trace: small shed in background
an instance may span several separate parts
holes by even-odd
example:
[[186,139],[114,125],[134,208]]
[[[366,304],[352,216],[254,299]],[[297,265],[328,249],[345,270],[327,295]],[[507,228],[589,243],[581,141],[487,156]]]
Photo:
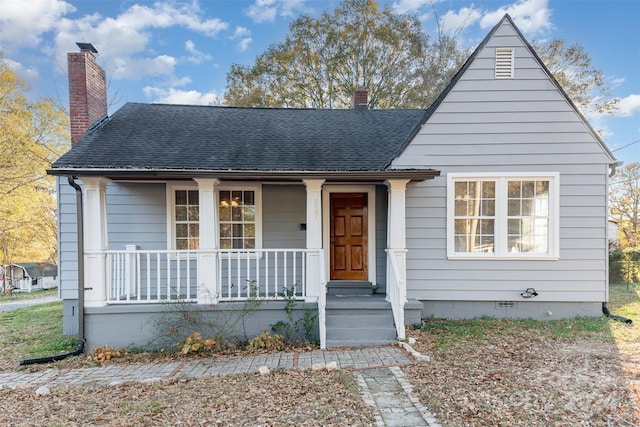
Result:
[[49,289],[58,287],[58,268],[56,264],[47,262],[27,262],[25,263],[16,263],[5,266],[0,269],[0,281],[4,290],[11,290],[21,292],[31,292],[37,290]]

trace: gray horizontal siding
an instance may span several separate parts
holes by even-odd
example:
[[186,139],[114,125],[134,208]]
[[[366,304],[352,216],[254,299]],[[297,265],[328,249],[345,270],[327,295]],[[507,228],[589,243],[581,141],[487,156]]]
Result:
[[164,183],[140,183],[110,182],[107,186],[107,213],[109,250],[124,250],[126,245],[135,244],[142,250],[167,250],[167,234],[166,187]]
[[59,285],[60,295],[62,299],[77,299],[77,259],[76,197],[75,190],[70,186],[65,177],[56,179],[57,191],[58,215],[59,220],[58,227],[58,254],[59,276]]
[[[607,248],[606,231],[607,166],[612,160],[579,115],[552,82],[507,21],[504,25],[497,31],[411,143],[392,165],[399,168],[434,168],[441,171],[441,177],[428,181],[410,184],[407,191],[407,243],[409,250],[407,263],[408,297],[426,300],[506,300],[521,299],[519,293],[532,286],[540,293],[536,301],[604,301],[606,297]],[[560,176],[560,196],[559,217],[560,237],[559,260],[447,260],[446,206],[446,175],[453,172],[480,173],[558,172]],[[515,71],[513,79],[494,79],[495,47],[515,47]]]
[[375,214],[376,224],[376,282],[378,293],[386,293],[386,275],[387,255],[385,250],[387,246],[387,226],[388,204],[388,192],[386,186],[378,185],[376,188],[376,210]]
[[[110,182],[107,186],[107,212],[109,249],[122,250],[128,244],[137,244],[142,249],[166,249],[166,230],[165,185],[161,183],[154,184],[122,183]],[[58,179],[58,198],[59,220],[58,240],[59,244],[60,287],[62,299],[77,299],[77,260],[76,205],[75,190],[63,179]]]
[[300,229],[300,224],[306,224],[306,189],[304,185],[263,185],[262,192],[263,209],[262,213],[263,219],[263,247],[268,249],[291,248],[306,248],[306,231]]

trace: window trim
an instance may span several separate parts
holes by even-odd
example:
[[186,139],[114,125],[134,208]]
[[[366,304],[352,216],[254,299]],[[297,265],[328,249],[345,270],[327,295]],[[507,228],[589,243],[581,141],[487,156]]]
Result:
[[255,214],[255,248],[249,249],[224,249],[224,251],[249,251],[263,249],[262,216],[262,184],[232,183],[225,183],[215,187],[216,195],[216,219],[218,223],[216,231],[217,241],[217,247],[220,248],[220,242],[221,238],[219,229],[220,227],[219,207],[220,201],[220,191],[254,191],[254,204],[256,209]]
[[[517,172],[515,173],[447,173],[446,206],[446,215],[447,255],[448,259],[509,260],[559,260],[559,222],[560,218],[559,205],[560,181],[558,172]],[[538,253],[515,253],[509,252],[506,243],[508,233],[507,220],[507,196],[506,189],[508,180],[515,180],[522,181],[527,180],[538,181],[543,180],[549,182],[549,220],[548,253],[544,254]],[[455,183],[460,181],[491,181],[496,183],[495,216],[494,253],[463,253],[455,252],[454,226],[455,212]]]
[[[216,236],[216,247],[220,249],[220,240],[219,229],[220,225],[219,210],[220,191],[254,191],[254,201],[256,209],[255,218],[255,249],[263,249],[262,216],[262,185],[258,183],[225,183],[215,186],[216,219],[217,223],[214,228]],[[167,223],[167,248],[172,251],[176,251],[175,214],[175,190],[198,190],[198,186],[196,182],[188,181],[181,182],[172,182],[166,184],[166,201]],[[247,249],[250,251],[254,249]]]

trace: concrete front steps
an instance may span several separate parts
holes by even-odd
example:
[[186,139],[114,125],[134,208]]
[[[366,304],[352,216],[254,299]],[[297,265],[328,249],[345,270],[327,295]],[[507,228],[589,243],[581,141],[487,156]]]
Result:
[[385,300],[385,295],[375,294],[365,295],[347,295],[341,296],[327,295],[326,316],[327,339],[326,344],[327,348],[372,346],[391,343],[395,342],[397,337],[392,311],[391,304]]
[[[385,300],[385,294],[374,294],[371,282],[365,281],[329,281],[327,285],[327,302],[326,306],[327,348],[372,346],[396,342],[397,336],[391,304]],[[411,298],[405,305],[405,326],[420,322],[423,303]]]
[[391,304],[385,300],[385,295],[379,294],[373,294],[372,282],[364,281],[330,281],[327,285],[327,303],[326,308],[327,348],[345,347],[368,346],[391,343],[396,340],[396,331],[393,318]]

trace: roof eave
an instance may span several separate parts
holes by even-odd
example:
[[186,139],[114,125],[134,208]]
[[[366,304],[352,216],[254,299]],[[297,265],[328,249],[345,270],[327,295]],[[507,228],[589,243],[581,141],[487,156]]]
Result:
[[440,171],[432,169],[408,169],[351,171],[347,170],[309,171],[269,171],[253,170],[249,171],[235,170],[196,170],[174,169],[121,169],[99,168],[57,168],[47,170],[47,174],[54,176],[94,177],[98,176],[113,179],[152,179],[157,180],[214,177],[222,179],[251,180],[285,180],[298,181],[304,179],[349,180],[359,180],[378,181],[388,179],[408,179],[414,181],[420,181],[440,176]]

